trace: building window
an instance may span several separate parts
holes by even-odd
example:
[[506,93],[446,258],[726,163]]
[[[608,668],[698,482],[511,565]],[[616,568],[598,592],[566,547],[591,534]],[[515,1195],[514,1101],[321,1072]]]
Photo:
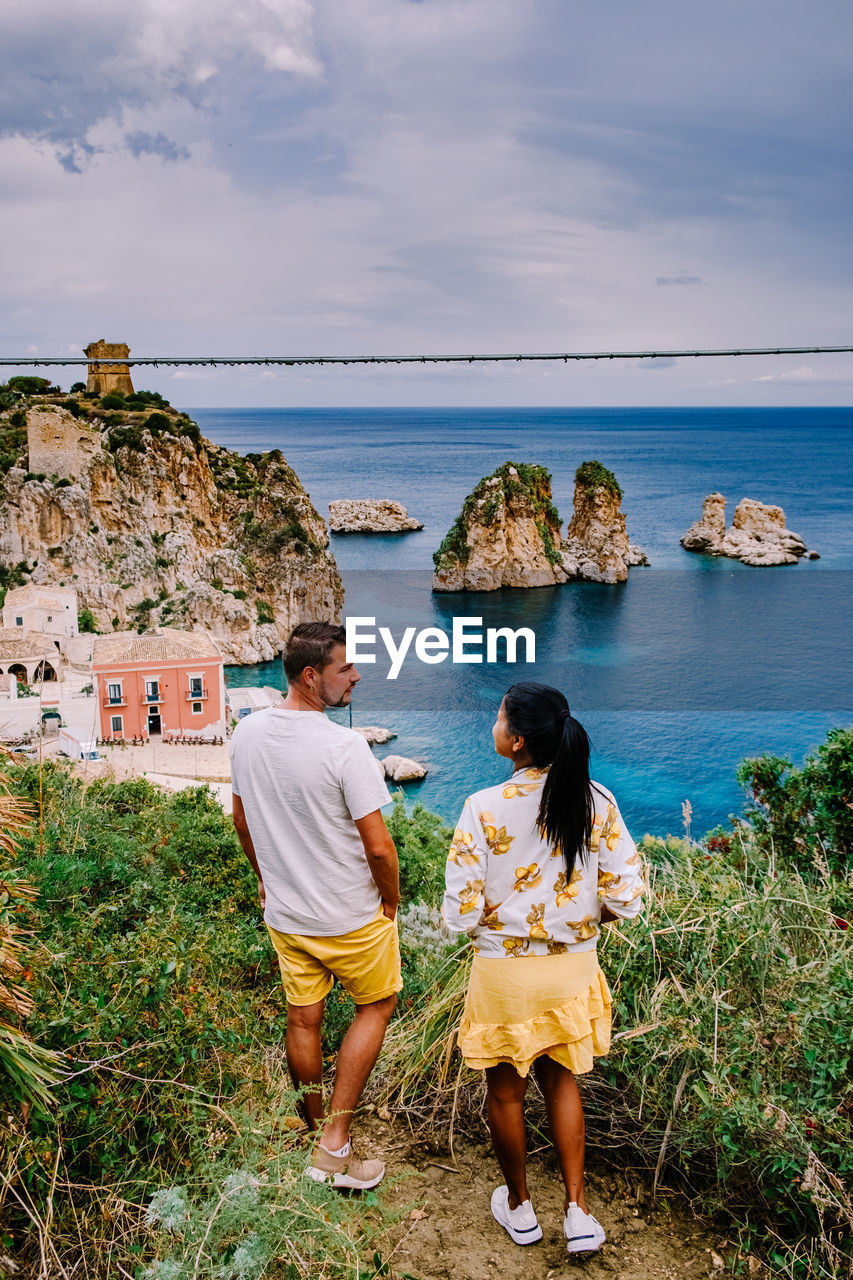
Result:
[[199,702],[194,702],[191,707],[192,713],[195,714],[201,714],[203,711],[203,704]]
[[155,702],[160,700],[159,687],[159,680],[146,680],[145,685],[145,691],[146,701],[151,702]]
[[15,625],[22,627],[23,625],[23,617],[20,616],[16,616]]
[[111,718],[111,733],[123,733],[123,717],[119,715],[113,715]]
[[122,690],[122,686],[121,682],[112,682],[107,685],[108,702],[115,704],[119,704],[123,701]]
[[203,676],[189,676],[190,692],[191,696],[196,697],[201,697],[203,693]]

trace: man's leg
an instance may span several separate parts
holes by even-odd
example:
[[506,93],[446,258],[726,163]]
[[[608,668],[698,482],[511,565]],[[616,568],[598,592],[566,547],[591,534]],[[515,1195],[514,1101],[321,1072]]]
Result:
[[338,1054],[334,1086],[329,1109],[329,1118],[322,1127],[321,1144],[329,1151],[338,1151],[348,1142],[352,1116],[381,1048],[387,1026],[396,1005],[397,998],[395,994],[374,1002],[357,1006],[355,1016],[345,1036]]
[[312,1132],[321,1126],[324,1116],[322,1086],[322,1063],[321,1028],[325,999],[307,1006],[287,1004],[286,1059],[294,1087],[317,1086],[307,1090],[302,1094],[301,1110]]

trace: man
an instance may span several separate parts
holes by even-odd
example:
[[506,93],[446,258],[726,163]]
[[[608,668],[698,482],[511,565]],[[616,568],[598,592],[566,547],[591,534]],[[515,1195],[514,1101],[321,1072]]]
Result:
[[[375,1186],[385,1174],[382,1162],[361,1160],[349,1146],[351,1118],[378,1054],[402,984],[396,918],[399,899],[398,856],[379,809],[391,800],[380,769],[364,737],[327,719],[325,708],[347,706],[360,674],[346,658],[345,628],[320,621],[297,625],[283,653],[288,690],[284,705],[246,716],[235,729],[231,744],[233,819],[244,852],[256,874],[265,921],[278,956],[287,1000],[286,1056],[294,1086],[304,1088],[303,1104],[310,1128],[319,1132],[308,1173],[337,1187],[364,1188]],[[340,1048],[328,1117],[323,1110],[321,1027],[325,1000],[336,977],[356,1002],[356,1013]]]

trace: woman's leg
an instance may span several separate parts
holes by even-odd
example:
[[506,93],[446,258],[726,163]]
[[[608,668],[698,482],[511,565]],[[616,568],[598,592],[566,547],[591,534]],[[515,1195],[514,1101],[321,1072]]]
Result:
[[583,1180],[585,1147],[585,1131],[584,1116],[578,1087],[573,1073],[544,1054],[535,1061],[534,1068],[546,1105],[553,1144],[557,1152],[562,1177],[566,1187],[565,1208],[573,1201],[588,1213]]
[[502,1063],[486,1070],[488,1122],[495,1153],[509,1192],[508,1203],[510,1209],[514,1209],[529,1198],[526,1177],[526,1137],[523,1110],[523,1103],[527,1086],[527,1078],[520,1076],[510,1064]]

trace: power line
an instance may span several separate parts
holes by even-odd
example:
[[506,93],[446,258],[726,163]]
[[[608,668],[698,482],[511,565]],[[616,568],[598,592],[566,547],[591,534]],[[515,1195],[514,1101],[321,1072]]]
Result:
[[607,360],[643,360],[720,357],[810,355],[853,353],[853,345],[836,346],[809,346],[712,349],[676,349],[621,351],[535,353],[384,355],[200,356],[157,356],[112,358],[62,357],[0,357],[0,367],[96,366],[262,366],[428,364],[451,364],[594,361]]

